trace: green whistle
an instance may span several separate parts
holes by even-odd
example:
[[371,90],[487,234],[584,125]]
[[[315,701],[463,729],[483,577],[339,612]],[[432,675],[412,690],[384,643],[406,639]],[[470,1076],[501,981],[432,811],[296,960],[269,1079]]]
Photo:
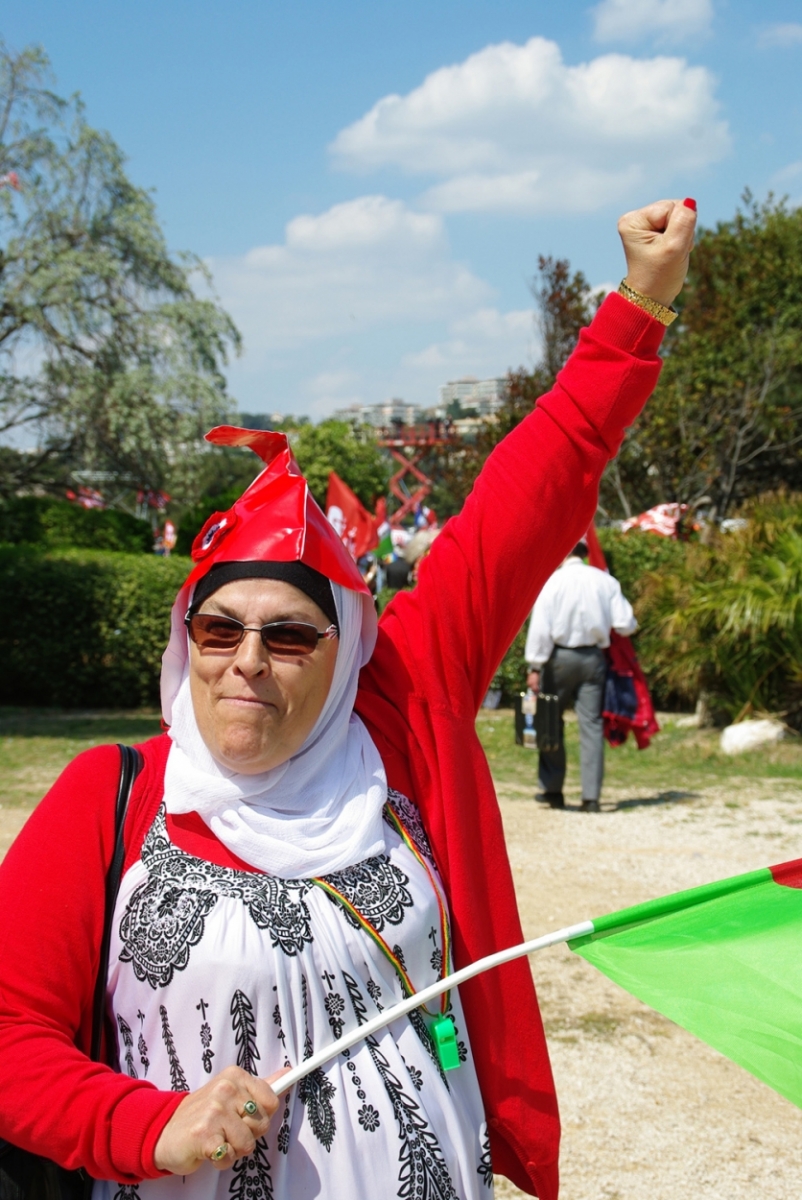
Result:
[[433,1023],[430,1028],[440,1064],[444,1071],[454,1070],[461,1065],[456,1037],[456,1033],[453,1019],[449,1016],[439,1016]]

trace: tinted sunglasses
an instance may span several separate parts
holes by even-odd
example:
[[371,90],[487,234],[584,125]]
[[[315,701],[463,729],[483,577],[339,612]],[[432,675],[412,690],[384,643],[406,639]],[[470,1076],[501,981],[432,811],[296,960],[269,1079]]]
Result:
[[314,624],[294,621],[276,621],[257,627],[248,627],[236,619],[217,614],[195,613],[188,612],[184,620],[191,639],[200,649],[233,651],[240,645],[247,631],[259,632],[263,647],[271,654],[296,656],[312,654],[321,639],[328,639],[338,636],[338,628],[333,624],[321,633]]

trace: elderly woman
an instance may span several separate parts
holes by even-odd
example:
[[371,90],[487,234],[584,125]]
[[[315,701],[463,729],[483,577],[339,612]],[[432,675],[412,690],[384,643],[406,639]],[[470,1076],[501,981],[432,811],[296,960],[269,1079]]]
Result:
[[[497,666],[543,583],[593,519],[600,475],[657,381],[660,339],[685,276],[695,221],[692,203],[666,201],[621,219],[628,273],[623,295],[608,296],[549,396],[492,454],[460,516],[448,523],[422,567],[417,588],[394,599],[379,623],[358,572],[313,501],[281,435],[223,428],[211,440],[253,447],[267,466],[230,512],[213,516],[195,543],[195,568],[178,597],[161,681],[167,733],[144,744],[125,825],[125,863],[113,915],[106,999],[109,1034],[103,1063],[87,1057],[104,919],[104,884],[113,848],[119,757],[114,746],[90,749],[68,767],[27,823],[0,872],[0,1137],[93,1176],[95,1200],[182,1200],[418,1197],[469,1200],[492,1194],[494,1170],[544,1200],[557,1197],[558,1112],[530,970],[522,961],[477,978],[433,1011],[417,1009],[276,1098],[270,1080],[381,1010],[467,962],[522,939],[493,784],[474,730],[475,714]],[[438,1051],[444,1021],[456,1034],[461,1066],[446,1073]]]

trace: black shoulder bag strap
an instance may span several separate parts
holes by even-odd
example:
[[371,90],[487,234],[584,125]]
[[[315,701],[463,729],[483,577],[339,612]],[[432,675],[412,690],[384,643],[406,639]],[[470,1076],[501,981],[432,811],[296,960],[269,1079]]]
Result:
[[127,812],[133,784],[143,764],[140,753],[132,747],[120,744],[121,766],[115,812],[115,839],[113,856],[106,876],[104,926],[99,965],[94,994],[91,1049],[90,1056],[93,1061],[100,1061],[105,1011],[106,991],[113,915],[120,884],[125,855],[124,831]]

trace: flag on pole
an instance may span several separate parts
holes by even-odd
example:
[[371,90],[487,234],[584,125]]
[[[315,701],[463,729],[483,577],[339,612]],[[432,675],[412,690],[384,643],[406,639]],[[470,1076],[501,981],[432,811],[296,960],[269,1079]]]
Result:
[[391,533],[391,527],[387,518],[387,503],[385,497],[380,497],[377,501],[374,519],[378,544],[375,549],[376,557],[381,560],[386,558],[393,553],[393,547]]
[[495,953],[462,968],[354,1027],[295,1067],[273,1085],[277,1095],[361,1040],[481,973],[547,947],[564,943],[624,988],[734,1061],[802,1108],[802,878],[802,859],[652,900],[591,921],[586,920]]
[[802,859],[659,898],[592,921],[593,932],[568,942],[570,948],[632,994],[730,1058],[802,1108]]
[[355,561],[377,546],[379,540],[376,530],[376,519],[366,510],[352,490],[333,470],[329,477],[326,504],[326,516],[339,535]]

